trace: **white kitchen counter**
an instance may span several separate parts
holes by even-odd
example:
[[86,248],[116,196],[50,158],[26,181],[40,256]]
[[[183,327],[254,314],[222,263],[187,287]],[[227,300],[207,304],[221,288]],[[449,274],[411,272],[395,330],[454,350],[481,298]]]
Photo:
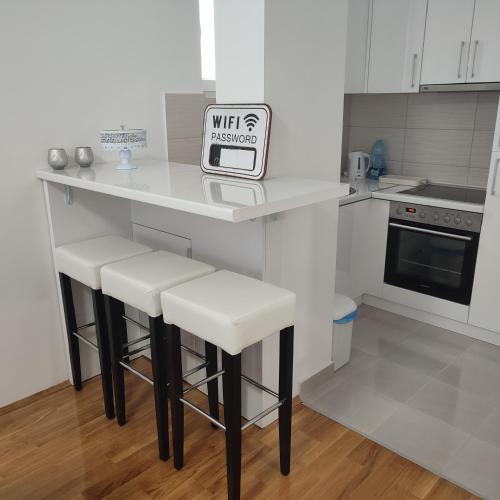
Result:
[[353,203],[359,202],[364,200],[372,198],[374,192],[389,188],[390,186],[380,184],[377,180],[366,179],[358,179],[352,180],[342,177],[342,183],[356,190],[356,192],[342,197],[339,201],[339,206],[347,205]]
[[410,203],[414,204],[436,206],[453,210],[459,210],[480,213],[484,213],[484,204],[478,204],[431,198],[427,197],[418,197],[400,193],[412,187],[405,185],[392,185],[382,184],[377,181],[366,179],[343,181],[342,182],[357,190],[355,193],[344,196],[339,200],[339,206],[342,206],[372,198],[377,199]]
[[42,168],[37,171],[38,178],[56,183],[181,211],[232,222],[240,222],[341,197],[349,192],[346,184],[303,178],[285,177],[267,178],[262,181],[258,181],[203,174],[199,166],[181,164],[155,160],[133,161],[140,168],[130,171],[116,170],[116,163],[106,163],[96,164],[89,168],[80,168],[72,167],[57,171],[49,167]]
[[398,185],[379,191],[373,193],[373,198],[378,199],[403,202],[422,205],[436,206],[452,210],[458,210],[479,213],[484,213],[484,205],[480,204],[470,203],[448,200],[425,197],[403,194],[400,192],[410,188],[408,186],[404,186]]

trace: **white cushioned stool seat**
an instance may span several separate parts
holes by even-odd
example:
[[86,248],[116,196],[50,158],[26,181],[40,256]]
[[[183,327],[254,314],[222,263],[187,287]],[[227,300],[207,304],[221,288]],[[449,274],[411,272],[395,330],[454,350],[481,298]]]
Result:
[[161,292],[161,300],[164,319],[167,324],[173,324],[221,348],[231,355],[236,355],[245,348],[256,343],[277,331],[281,330],[294,324],[295,294],[289,291],[253,278],[223,270]]
[[153,251],[149,247],[119,236],[109,235],[61,246],[56,249],[56,262],[58,271],[74,279],[95,290],[101,289],[101,282],[100,271],[102,266],[116,261]]
[[102,289],[103,293],[121,301],[146,313],[152,317],[160,316],[162,312],[160,298],[161,291],[214,272],[215,268],[210,265],[185,257],[166,251],[156,251],[104,266],[101,270]]

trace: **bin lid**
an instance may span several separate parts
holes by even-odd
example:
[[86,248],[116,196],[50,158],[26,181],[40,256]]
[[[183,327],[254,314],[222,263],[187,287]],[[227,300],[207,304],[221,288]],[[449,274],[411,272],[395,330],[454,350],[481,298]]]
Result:
[[352,313],[357,310],[356,302],[350,298],[344,295],[340,294],[335,294],[334,302],[333,307],[333,321],[339,320]]

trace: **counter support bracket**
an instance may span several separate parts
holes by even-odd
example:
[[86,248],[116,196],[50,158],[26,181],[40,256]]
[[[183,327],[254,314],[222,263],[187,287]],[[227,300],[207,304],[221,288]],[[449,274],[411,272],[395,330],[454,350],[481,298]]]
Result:
[[64,185],[64,190],[65,204],[68,205],[72,205],[73,203],[73,194],[72,187],[67,185]]

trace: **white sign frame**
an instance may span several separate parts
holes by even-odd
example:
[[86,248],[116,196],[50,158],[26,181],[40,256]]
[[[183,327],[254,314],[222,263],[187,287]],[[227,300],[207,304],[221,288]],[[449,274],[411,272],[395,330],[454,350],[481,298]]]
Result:
[[213,104],[206,107],[204,115],[201,161],[201,168],[206,173],[223,175],[258,180],[262,179],[266,174],[272,114],[271,108],[266,104]]

